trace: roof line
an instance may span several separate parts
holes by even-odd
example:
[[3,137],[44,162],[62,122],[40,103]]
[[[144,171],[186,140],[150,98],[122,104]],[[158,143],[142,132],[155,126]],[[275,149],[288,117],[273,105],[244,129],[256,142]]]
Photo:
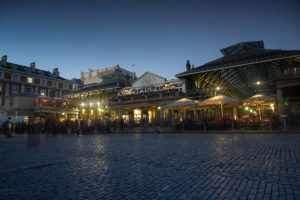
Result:
[[[175,75],[177,77],[188,76],[186,75],[196,74],[204,72],[215,71],[222,69],[224,69],[236,67],[248,65],[260,63],[272,61],[284,59],[297,56],[300,56],[300,54],[298,55],[286,56],[284,57],[272,59],[267,59],[262,61],[250,62],[249,63],[233,65],[225,67],[218,68],[216,69],[204,70],[196,72],[186,73],[188,74],[181,74],[183,75],[179,74]],[[184,71],[183,73],[185,73]]]

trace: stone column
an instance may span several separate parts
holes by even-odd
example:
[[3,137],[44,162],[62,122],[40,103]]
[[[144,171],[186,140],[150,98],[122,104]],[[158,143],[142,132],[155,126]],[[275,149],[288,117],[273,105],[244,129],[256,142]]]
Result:
[[118,110],[117,113],[118,111],[118,125],[119,131],[121,127],[119,126],[122,124],[120,124],[122,116],[122,110]]
[[149,123],[149,119],[148,106],[145,107],[146,117],[146,122],[145,127],[148,127]]
[[163,117],[164,113],[162,108],[160,108],[160,126],[163,126],[163,122],[164,116]]
[[5,96],[9,96],[9,83],[6,83],[5,86]]
[[283,96],[282,92],[282,88],[278,88],[276,92],[277,92],[277,97],[279,108],[279,113],[282,114],[285,112],[284,107]]
[[22,84],[21,87],[21,91],[23,94],[24,90],[24,84]]

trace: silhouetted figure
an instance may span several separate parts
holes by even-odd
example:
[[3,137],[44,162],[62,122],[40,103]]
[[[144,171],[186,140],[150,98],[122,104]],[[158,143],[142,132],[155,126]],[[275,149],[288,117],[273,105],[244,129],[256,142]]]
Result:
[[186,70],[189,71],[190,71],[191,67],[189,60],[187,60],[186,66]]

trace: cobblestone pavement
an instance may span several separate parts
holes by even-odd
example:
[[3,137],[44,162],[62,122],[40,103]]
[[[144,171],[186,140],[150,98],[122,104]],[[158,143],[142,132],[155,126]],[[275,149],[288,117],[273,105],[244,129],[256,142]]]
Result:
[[28,146],[27,136],[19,136],[9,139],[0,136],[0,199],[125,199],[255,199],[300,199],[300,134],[172,134],[113,134],[111,135],[75,136],[40,136],[40,147]]

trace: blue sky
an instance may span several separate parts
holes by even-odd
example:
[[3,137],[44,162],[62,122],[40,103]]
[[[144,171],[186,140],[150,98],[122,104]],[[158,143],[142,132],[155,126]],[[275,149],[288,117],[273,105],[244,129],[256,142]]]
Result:
[[38,68],[51,71],[54,67],[59,67],[60,75],[70,79],[74,77],[79,78],[81,70],[85,72],[89,69],[95,69],[112,66],[118,64],[122,67],[132,71],[131,65],[135,63],[135,70],[138,76],[147,71],[161,75],[169,79],[175,78],[174,75],[185,70],[185,63],[188,58],[196,67],[221,56],[220,49],[238,42],[247,41],[264,40],[265,47],[271,49],[300,49],[300,0],[267,1],[249,0],[213,0],[205,1],[171,0],[116,0],[98,1],[94,0],[76,1],[30,1],[26,0],[20,1],[9,0],[0,2],[0,55],[8,55],[8,61],[19,64],[27,65],[31,62],[35,61]]

